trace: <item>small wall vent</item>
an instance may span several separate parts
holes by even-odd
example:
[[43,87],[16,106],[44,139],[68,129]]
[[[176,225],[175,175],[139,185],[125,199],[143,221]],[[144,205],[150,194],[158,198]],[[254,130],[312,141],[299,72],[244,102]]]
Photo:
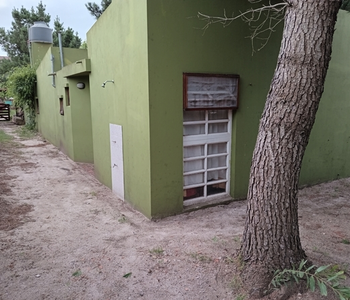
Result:
[[34,22],[34,26],[33,24],[29,29],[28,33],[30,42],[35,42],[48,43],[52,44],[53,41],[52,36],[52,32],[53,30],[48,27],[45,22],[41,21],[37,21],[39,22]]

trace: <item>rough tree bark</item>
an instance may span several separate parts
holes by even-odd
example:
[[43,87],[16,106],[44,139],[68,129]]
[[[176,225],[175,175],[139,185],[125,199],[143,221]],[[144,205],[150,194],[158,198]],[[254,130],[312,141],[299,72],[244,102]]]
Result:
[[297,264],[306,257],[300,242],[298,220],[298,200],[297,196],[300,171],[303,157],[324,87],[324,83],[331,55],[332,40],[338,11],[342,0],[289,0],[290,6],[286,9],[284,30],[277,64],[260,122],[259,131],[252,161],[248,194],[247,216],[240,253],[244,262],[243,279],[250,287],[250,294],[257,297],[261,296],[272,276],[274,270],[288,268]]

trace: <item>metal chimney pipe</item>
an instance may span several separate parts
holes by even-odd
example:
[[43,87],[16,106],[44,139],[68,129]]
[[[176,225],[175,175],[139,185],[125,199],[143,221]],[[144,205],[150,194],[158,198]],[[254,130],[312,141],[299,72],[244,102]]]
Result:
[[62,69],[64,66],[63,51],[62,43],[61,32],[58,32],[59,48],[60,53],[61,67]]

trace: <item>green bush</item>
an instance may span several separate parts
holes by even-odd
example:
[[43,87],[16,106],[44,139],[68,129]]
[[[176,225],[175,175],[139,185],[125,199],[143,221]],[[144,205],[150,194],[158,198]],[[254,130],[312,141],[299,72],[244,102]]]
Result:
[[36,76],[35,69],[29,66],[18,67],[13,70],[7,81],[7,95],[14,97],[14,105],[24,110],[27,116],[26,125],[29,129],[33,130],[35,127],[35,88]]

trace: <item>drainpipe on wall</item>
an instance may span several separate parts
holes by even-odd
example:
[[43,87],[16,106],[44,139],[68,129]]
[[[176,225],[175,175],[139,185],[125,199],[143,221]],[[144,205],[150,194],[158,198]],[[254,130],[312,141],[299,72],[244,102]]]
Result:
[[32,43],[28,41],[27,43],[30,59],[30,66],[33,67],[32,58],[31,44]]
[[[28,40],[27,43],[29,53],[30,59],[30,66],[33,67],[32,59],[31,44],[30,40]],[[29,24],[27,24],[27,29],[28,35],[29,37],[29,28],[30,28]]]
[[61,36],[61,32],[58,32],[59,48],[60,53],[61,67],[62,68],[64,67],[63,52],[62,41]]
[[52,86],[55,87],[57,86],[55,86],[55,82],[54,67],[54,57],[51,53],[51,59],[52,73]]

